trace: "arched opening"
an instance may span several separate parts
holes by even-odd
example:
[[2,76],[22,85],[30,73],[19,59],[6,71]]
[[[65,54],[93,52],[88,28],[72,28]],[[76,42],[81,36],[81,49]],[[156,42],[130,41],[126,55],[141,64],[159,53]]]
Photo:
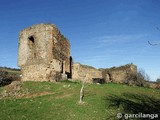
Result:
[[29,42],[28,40],[29,48],[32,49],[34,47],[35,41],[33,36],[32,36],[28,37]]
[[35,41],[35,37],[33,36],[29,36],[28,39],[28,46],[30,50],[30,58],[33,59],[37,58],[38,56],[37,55]]
[[109,81],[112,81],[112,77],[110,73],[108,73],[109,79]]

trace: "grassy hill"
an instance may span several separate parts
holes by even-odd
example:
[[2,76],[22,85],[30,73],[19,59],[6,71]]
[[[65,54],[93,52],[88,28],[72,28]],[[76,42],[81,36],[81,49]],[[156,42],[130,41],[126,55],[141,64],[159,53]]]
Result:
[[4,67],[0,67],[0,71],[5,71],[9,74],[7,75],[12,75],[17,76],[21,74],[20,69],[12,68]]
[[81,84],[76,82],[69,82],[65,81],[63,82],[52,83],[48,82],[24,82],[20,84],[20,88],[18,91],[14,91],[14,89],[11,85],[2,87],[0,87],[1,96],[6,93],[10,91],[11,92],[15,92],[13,97],[11,94],[6,97],[0,99],[0,119],[5,120],[114,120],[118,119],[117,117],[117,113],[136,113],[134,114],[143,113],[149,113],[151,114],[160,113],[160,90],[148,88],[138,87],[133,87],[125,85],[119,84],[114,84],[112,83],[99,85],[95,84],[85,84],[84,93],[84,104],[78,104],[79,98],[79,92],[81,88]]

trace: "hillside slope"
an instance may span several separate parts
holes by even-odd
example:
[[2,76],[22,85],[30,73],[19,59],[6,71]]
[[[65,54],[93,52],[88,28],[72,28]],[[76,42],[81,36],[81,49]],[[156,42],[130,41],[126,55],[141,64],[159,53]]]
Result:
[[[160,113],[160,90],[148,88],[138,87],[133,87],[125,85],[119,84],[112,84],[114,83],[100,85],[94,84],[85,84],[84,93],[84,104],[78,104],[79,98],[79,92],[81,87],[81,83],[64,82],[53,83],[47,82],[26,82],[20,83],[20,88],[16,89],[11,85],[3,87],[0,87],[1,96],[0,103],[0,115],[2,120],[27,120],[25,119],[32,120],[107,120],[113,120],[117,119],[117,113],[136,113],[134,114],[143,113],[157,114]],[[1,97],[8,92],[15,95],[8,94],[6,97]]]

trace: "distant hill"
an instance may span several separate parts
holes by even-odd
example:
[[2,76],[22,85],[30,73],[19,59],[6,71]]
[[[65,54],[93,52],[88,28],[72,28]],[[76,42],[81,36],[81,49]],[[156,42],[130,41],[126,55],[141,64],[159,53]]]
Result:
[[0,65],[0,70],[8,72],[9,75],[20,75],[21,74],[20,69],[16,68],[5,67],[1,67]]
[[3,69],[16,71],[20,71],[20,69],[19,68],[15,68],[5,67],[0,66],[0,69]]

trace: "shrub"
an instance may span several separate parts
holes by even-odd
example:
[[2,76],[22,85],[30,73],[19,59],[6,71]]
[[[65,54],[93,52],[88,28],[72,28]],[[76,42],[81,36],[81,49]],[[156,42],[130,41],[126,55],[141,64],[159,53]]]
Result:
[[19,81],[20,79],[20,77],[15,75],[8,75],[10,74],[6,71],[2,69],[0,69],[0,86],[4,86],[9,84],[13,81]]
[[149,83],[146,81],[149,81],[149,77],[145,72],[145,71],[141,69],[136,73],[138,74],[132,74],[128,75],[128,76],[125,81],[125,84],[131,85],[134,86],[132,85],[138,86],[149,87]]

